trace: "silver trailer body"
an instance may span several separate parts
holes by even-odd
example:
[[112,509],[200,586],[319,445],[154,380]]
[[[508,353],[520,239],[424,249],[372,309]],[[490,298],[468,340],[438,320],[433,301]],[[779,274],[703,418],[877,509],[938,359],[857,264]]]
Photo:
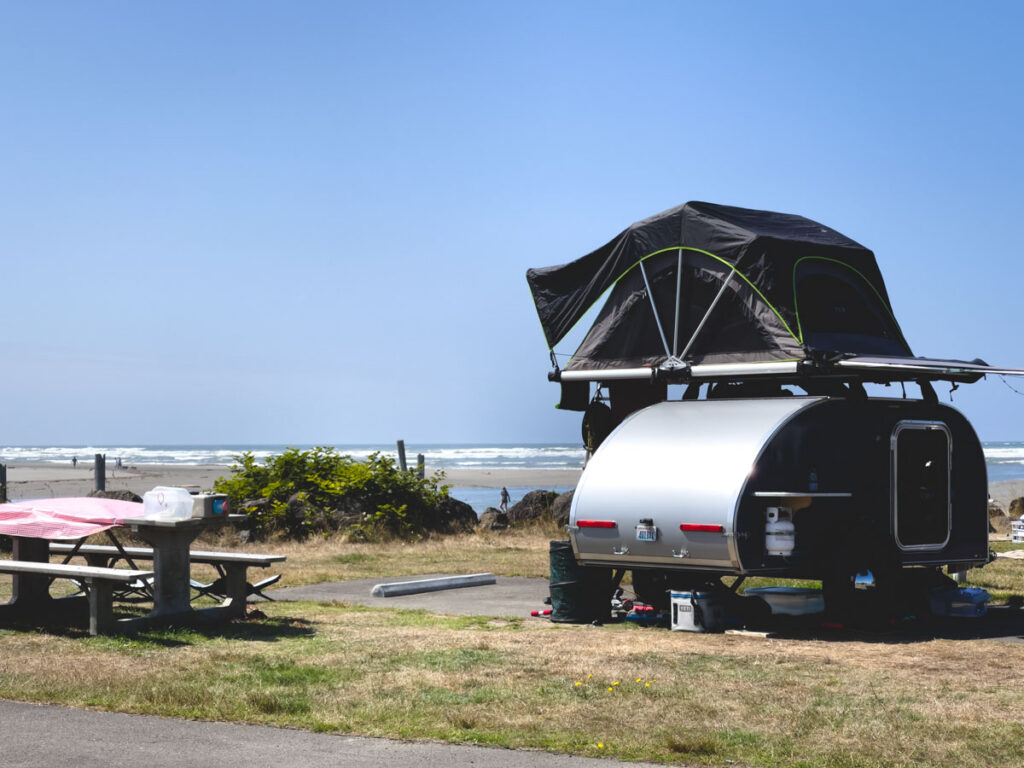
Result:
[[[606,439],[587,464],[572,500],[569,530],[580,563],[621,565],[636,564],[737,571],[741,568],[735,543],[737,507],[743,490],[763,448],[782,425],[795,414],[825,398],[770,398],[754,400],[716,400],[663,402],[632,414]],[[634,533],[641,520],[652,520],[657,529],[655,541],[637,541]],[[579,527],[578,521],[615,522],[615,528]],[[680,529],[685,523],[696,527],[686,533]]]
[[[987,485],[982,448],[972,428],[959,412],[944,405],[919,401],[790,396],[786,397],[665,401],[633,413],[608,436],[587,463],[573,498],[568,531],[580,565],[712,574],[772,574],[803,578],[828,578],[835,568],[857,571],[869,567],[876,571],[907,566],[976,565],[987,563]],[[792,549],[777,552],[778,542],[788,536]]]

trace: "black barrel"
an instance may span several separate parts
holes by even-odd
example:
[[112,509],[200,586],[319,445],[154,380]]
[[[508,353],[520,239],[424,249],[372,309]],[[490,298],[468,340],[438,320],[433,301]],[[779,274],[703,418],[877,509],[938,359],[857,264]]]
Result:
[[550,582],[549,586],[552,608],[551,621],[561,623],[586,623],[609,620],[610,615],[612,591],[612,569],[579,566],[569,541],[551,541],[549,549],[550,571]]

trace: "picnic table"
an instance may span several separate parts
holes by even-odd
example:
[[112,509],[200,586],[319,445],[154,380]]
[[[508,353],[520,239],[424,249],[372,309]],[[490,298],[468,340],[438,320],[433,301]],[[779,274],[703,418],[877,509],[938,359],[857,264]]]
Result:
[[[242,553],[204,553],[207,562],[215,563],[218,555],[226,562],[224,600],[217,606],[193,608],[191,599],[190,546],[201,531],[227,523],[226,517],[173,519],[153,519],[142,517],[142,503],[85,497],[41,500],[0,505],[0,532],[13,538],[13,560],[0,560],[0,572],[12,573],[13,585],[11,601],[0,607],[0,619],[77,621],[88,605],[90,632],[134,631],[158,624],[230,619],[245,616],[245,568],[283,561],[286,557],[277,555],[246,556]],[[153,610],[145,616],[114,620],[111,613],[110,586],[116,583],[152,584]],[[127,561],[129,569],[98,565],[94,559],[86,566],[70,565],[68,561],[84,549],[83,556],[96,546],[83,545],[86,536],[105,532],[115,551]],[[81,595],[55,599],[48,591],[53,578],[71,578],[86,588],[85,602]],[[118,541],[115,531],[129,529],[152,547],[143,550],[137,547],[134,559]],[[152,570],[139,569],[133,560],[152,559]],[[51,550],[66,555],[62,564],[50,563]]]

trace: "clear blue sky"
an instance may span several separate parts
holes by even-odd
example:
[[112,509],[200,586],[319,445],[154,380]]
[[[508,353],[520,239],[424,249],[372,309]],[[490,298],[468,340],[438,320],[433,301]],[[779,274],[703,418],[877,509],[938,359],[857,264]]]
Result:
[[[618,2],[225,2],[0,4],[0,366],[0,444],[233,443],[577,441],[578,415],[554,411],[558,387],[547,382],[548,354],[523,276],[526,268],[567,262],[600,245],[635,220],[692,199],[797,213],[826,223],[875,250],[901,325],[915,353],[1024,366],[1021,326],[1024,90],[1024,6],[1018,3]],[[996,380],[961,388],[954,399],[986,440],[1024,440],[1024,399]]]

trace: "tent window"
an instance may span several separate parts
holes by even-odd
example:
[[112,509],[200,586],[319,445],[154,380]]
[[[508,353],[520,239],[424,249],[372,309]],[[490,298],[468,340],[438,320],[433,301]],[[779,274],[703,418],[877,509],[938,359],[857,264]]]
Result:
[[891,355],[906,354],[905,342],[883,301],[864,278],[856,271],[840,263],[825,259],[804,259],[797,264],[795,276],[795,299],[798,326],[804,343],[819,349],[837,349],[862,354],[882,354]]
[[876,298],[869,301],[864,291],[854,284],[835,275],[823,274],[810,274],[802,277],[797,285],[801,327],[805,333],[854,333],[885,337],[889,337],[891,333],[889,326],[879,315]]

